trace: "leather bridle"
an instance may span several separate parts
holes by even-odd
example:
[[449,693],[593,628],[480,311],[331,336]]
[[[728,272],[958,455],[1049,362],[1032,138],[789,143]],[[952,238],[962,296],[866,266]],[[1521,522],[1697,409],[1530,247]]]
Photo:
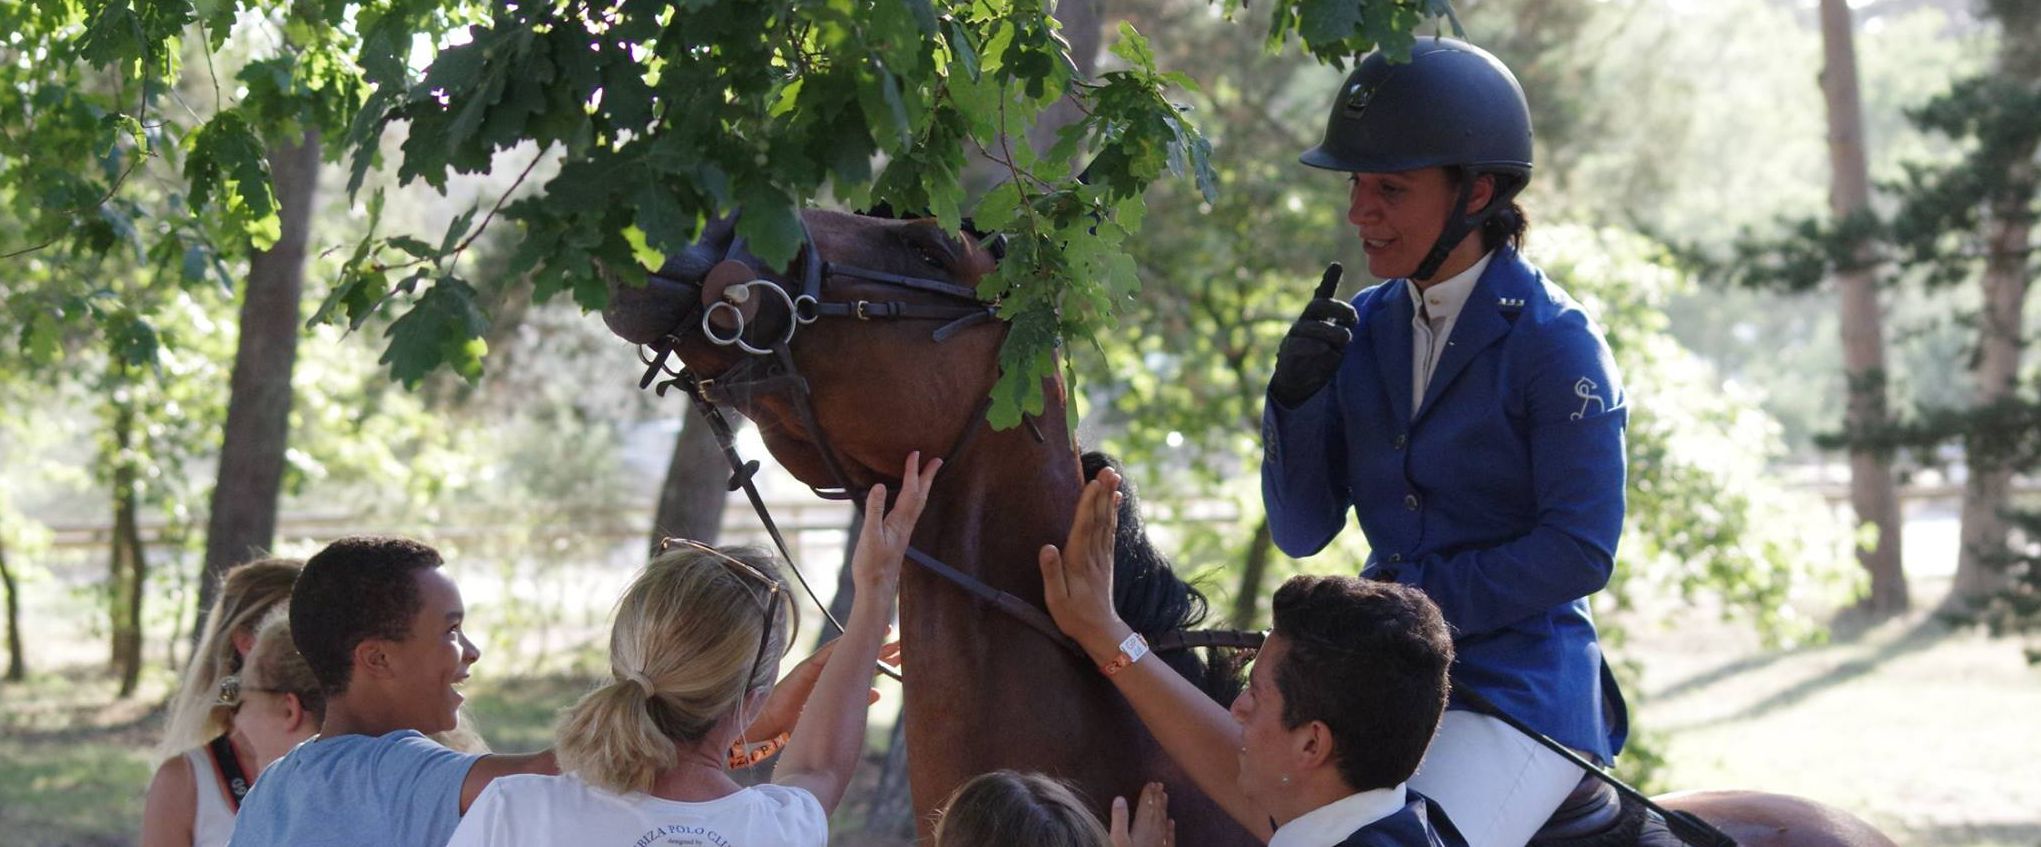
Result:
[[[750,397],[762,392],[787,391],[806,434],[837,484],[834,488],[810,486],[817,496],[831,500],[857,500],[866,492],[853,484],[816,417],[810,385],[795,364],[790,346],[799,329],[824,317],[864,320],[915,320],[944,322],[931,335],[939,343],[961,330],[997,317],[997,305],[982,302],[974,289],[951,281],[892,273],[822,259],[804,219],[799,259],[801,291],[795,295],[744,260],[744,238],[735,235],[720,260],[699,283],[658,273],[648,276],[698,293],[671,329],[641,349],[641,360],[648,366],[639,383],[663,396],[671,387],[681,386],[711,429],[733,471],[728,490],[743,490],[784,560],[792,563],[791,551],[753,482],[760,463],[743,459],[736,450],[734,429],[721,410],[739,396]],[[1001,610],[1083,658],[1083,649],[1060,631],[1045,612],[1007,592],[1001,591],[911,546],[905,556],[980,601]],[[713,345],[735,347],[747,355],[722,372],[708,379],[668,365],[674,352],[690,331],[698,331]],[[839,278],[859,279],[935,295],[957,302],[933,304],[894,300],[828,300],[829,281]],[[1152,646],[1158,651],[1215,646],[1250,648],[1261,645],[1261,632],[1183,631],[1160,634]],[[786,307],[780,327],[760,323],[770,338],[745,338],[749,322],[763,317],[763,305],[747,316],[742,307],[761,286]],[[946,464],[960,455],[984,426],[991,398],[984,398],[944,457]],[[839,633],[843,629],[797,568],[790,569],[812,601]],[[698,296],[706,287],[723,286],[714,299]],[[1044,437],[1031,419],[1024,419],[1038,442]],[[881,670],[899,680],[898,674],[882,666]]]

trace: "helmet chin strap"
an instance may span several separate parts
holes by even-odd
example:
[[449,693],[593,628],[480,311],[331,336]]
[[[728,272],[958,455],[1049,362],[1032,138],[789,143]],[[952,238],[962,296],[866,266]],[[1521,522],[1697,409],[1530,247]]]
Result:
[[1418,267],[1408,278],[1417,281],[1430,281],[1454,249],[1469,235],[1478,232],[1488,219],[1501,210],[1507,208],[1524,184],[1523,180],[1509,179],[1506,187],[1504,174],[1490,174],[1496,187],[1489,201],[1481,211],[1470,214],[1466,213],[1474,185],[1482,174],[1470,173],[1460,183],[1456,199],[1442,232]]

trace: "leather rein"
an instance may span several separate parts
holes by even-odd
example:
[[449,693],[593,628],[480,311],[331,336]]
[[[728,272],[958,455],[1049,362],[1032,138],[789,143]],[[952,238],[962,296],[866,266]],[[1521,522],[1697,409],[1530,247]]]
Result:
[[[783,390],[792,398],[799,420],[837,484],[831,488],[810,486],[815,495],[828,500],[859,500],[866,492],[851,483],[815,412],[811,387],[794,362],[790,344],[800,328],[824,317],[864,320],[933,320],[945,322],[931,336],[940,343],[966,327],[997,318],[997,306],[982,302],[973,288],[942,280],[905,275],[823,260],[803,220],[800,294],[792,294],[741,259],[744,238],[735,235],[721,260],[700,283],[656,273],[647,276],[699,292],[718,287],[714,297],[699,296],[669,331],[639,351],[646,369],[639,382],[663,398],[671,387],[680,387],[709,426],[733,472],[727,490],[742,490],[784,560],[792,564],[791,550],[753,482],[761,463],[744,460],[736,449],[734,429],[723,410],[736,396]],[[1046,612],[910,546],[905,557],[964,591],[980,603],[999,609],[1089,662],[1081,646],[1060,631]],[[710,379],[670,366],[675,348],[695,329],[714,345],[737,347],[748,356]],[[959,303],[945,305],[892,301],[825,299],[827,284],[833,278],[859,279],[937,295]],[[1204,647],[1259,648],[1264,632],[1173,630],[1159,635],[1150,646],[1158,652]],[[946,464],[960,456],[986,424],[989,395],[943,458]],[[744,310],[761,287],[765,290],[761,303],[776,299],[786,307],[778,331],[761,321],[763,305]],[[839,634],[843,629],[796,566],[789,568],[809,598]],[[1023,416],[1037,443],[1044,439],[1039,427]],[[757,320],[766,338],[745,337]],[[881,664],[880,670],[898,681],[901,675]]]

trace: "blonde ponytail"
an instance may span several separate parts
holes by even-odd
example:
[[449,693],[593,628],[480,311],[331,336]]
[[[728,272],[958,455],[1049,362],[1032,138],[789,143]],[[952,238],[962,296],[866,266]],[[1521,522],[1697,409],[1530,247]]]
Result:
[[618,793],[646,791],[661,770],[677,765],[676,745],[698,743],[719,723],[740,708],[748,691],[772,683],[776,658],[787,649],[791,610],[783,606],[773,611],[774,629],[766,633],[767,603],[784,603],[789,593],[759,582],[760,575],[781,586],[780,570],[766,552],[742,548],[726,551],[684,545],[659,556],[637,577],[619,602],[610,645],[611,680],[582,698],[566,713],[556,732],[556,754],[562,766],[593,785]]

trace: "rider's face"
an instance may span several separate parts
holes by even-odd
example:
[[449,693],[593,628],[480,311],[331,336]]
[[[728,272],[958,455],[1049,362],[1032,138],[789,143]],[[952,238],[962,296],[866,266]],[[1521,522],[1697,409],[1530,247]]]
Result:
[[[1431,167],[1411,171],[1388,173],[1356,173],[1350,175],[1350,205],[1347,218],[1358,230],[1368,261],[1369,274],[1379,279],[1404,278],[1415,272],[1440,235],[1452,213],[1458,189],[1444,167]],[[1479,237],[1464,239],[1432,278],[1440,281],[1473,264],[1481,254]],[[1479,177],[1469,203],[1470,211],[1484,207],[1492,195],[1493,180]]]
[[1299,730],[1285,727],[1283,721],[1284,701],[1276,683],[1276,674],[1287,654],[1288,640],[1279,634],[1270,634],[1256,658],[1246,686],[1232,704],[1231,713],[1242,728],[1238,783],[1243,792],[1272,816],[1283,817],[1284,795],[1295,791],[1294,754]]

